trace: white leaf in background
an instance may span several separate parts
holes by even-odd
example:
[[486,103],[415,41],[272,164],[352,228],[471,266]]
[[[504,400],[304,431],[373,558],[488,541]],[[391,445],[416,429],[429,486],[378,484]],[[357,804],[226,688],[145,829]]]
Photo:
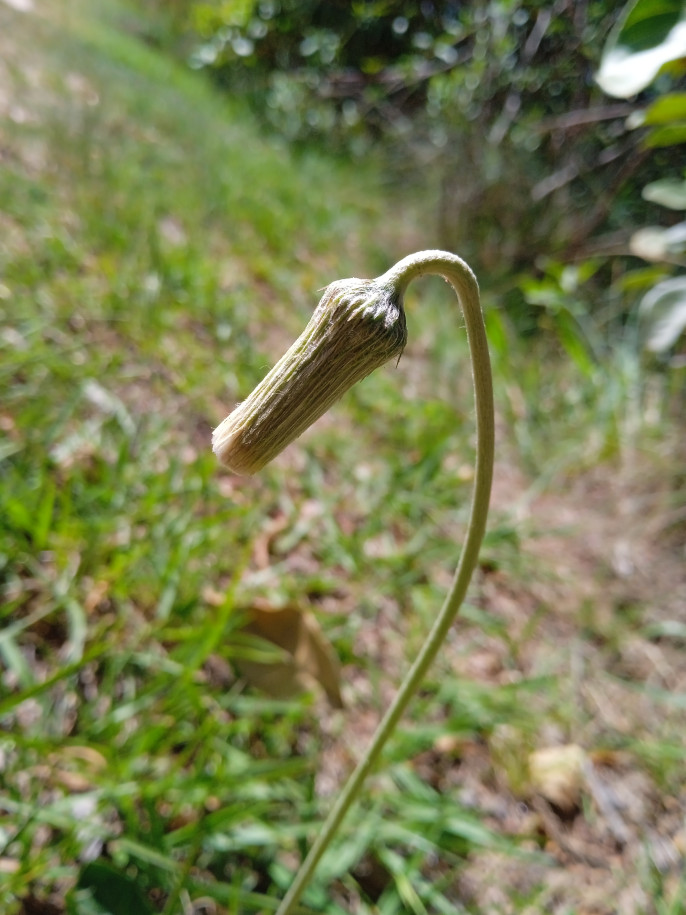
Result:
[[665,64],[686,56],[686,4],[668,0],[639,0],[627,7],[605,48],[596,80],[603,91],[609,95],[620,98],[628,98],[647,88]]
[[643,327],[644,345],[650,351],[660,353],[664,352],[674,345],[686,328],[686,276],[678,276],[660,282],[643,297],[639,307],[639,313]]

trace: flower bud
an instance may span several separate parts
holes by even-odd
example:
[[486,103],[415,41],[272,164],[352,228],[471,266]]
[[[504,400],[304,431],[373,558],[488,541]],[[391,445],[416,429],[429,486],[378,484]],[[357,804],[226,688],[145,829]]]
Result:
[[379,280],[346,279],[329,284],[303,333],[250,395],[213,432],[213,449],[220,461],[236,473],[249,474],[257,472],[300,435],[352,386],[390,359],[401,354],[406,343],[407,333],[400,283],[389,281],[384,277]]

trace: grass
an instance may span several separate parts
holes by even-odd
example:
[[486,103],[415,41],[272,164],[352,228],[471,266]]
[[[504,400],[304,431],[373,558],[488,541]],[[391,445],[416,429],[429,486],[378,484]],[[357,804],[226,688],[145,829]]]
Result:
[[[220,471],[209,449],[210,430],[259,378],[303,324],[324,284],[346,274],[379,274],[408,248],[434,245],[403,223],[423,218],[416,203],[392,199],[375,163],[353,168],[263,137],[237,102],[218,97],[201,80],[144,44],[139,14],[117,3],[69,5],[54,1],[32,15],[0,7],[0,45],[4,167],[0,175],[0,579],[2,590],[0,645],[0,907],[5,913],[273,912],[334,793],[412,657],[444,592],[464,525],[470,490],[473,430],[465,341],[443,332],[450,303],[438,283],[424,287],[421,314],[410,302],[411,343],[398,368],[369,378],[257,480],[240,480]],[[629,383],[609,388],[602,364],[585,373],[564,348],[557,366],[521,347],[495,309],[489,314],[503,421],[500,477],[513,486],[496,497],[480,582],[456,632],[358,810],[354,811],[306,899],[311,911],[375,913],[495,911],[481,864],[500,854],[517,870],[504,911],[553,911],[547,877],[566,862],[536,811],[525,759],[538,744],[576,741],[602,757],[621,788],[640,776],[645,823],[636,822],[623,864],[633,867],[648,911],[680,912],[671,855],[679,847],[678,812],[683,810],[683,607],[674,539],[635,560],[660,562],[661,589],[645,574],[635,586],[578,552],[589,525],[606,523],[611,500],[581,478],[582,496],[550,490],[570,470],[593,470],[601,487],[625,479]],[[247,686],[239,662],[264,657],[264,647],[241,628],[254,606],[314,608],[343,665],[347,710],[331,713],[318,698],[274,699]],[[665,432],[666,396],[642,423],[630,454],[651,485],[630,491],[656,524],[682,504],[672,440]],[[581,837],[594,854],[602,843],[601,825]],[[529,475],[515,476],[515,443]],[[661,858],[651,836],[659,833],[669,853]],[[544,493],[535,516],[525,509]],[[572,885],[561,903],[576,904]]]

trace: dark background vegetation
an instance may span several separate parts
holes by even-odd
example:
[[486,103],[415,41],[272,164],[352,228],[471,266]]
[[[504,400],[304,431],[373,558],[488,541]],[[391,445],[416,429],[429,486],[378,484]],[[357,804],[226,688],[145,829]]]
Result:
[[[655,219],[655,210],[635,191],[680,161],[673,148],[646,149],[642,130],[631,129],[629,116],[660,91],[626,102],[606,97],[594,80],[603,46],[620,13],[615,3],[560,3],[275,3],[183,4],[177,8],[179,39],[193,66],[206,69],[223,89],[246,96],[261,122],[299,144],[317,144],[343,157],[362,157],[371,152],[382,155],[389,180],[423,186],[436,200],[436,230],[444,246],[461,250],[476,267],[485,288],[495,287],[526,328],[533,322],[518,272],[540,270],[549,258],[565,264],[594,256],[626,255],[629,235],[635,225]],[[586,295],[589,308],[598,288],[592,283]],[[607,273],[598,282],[607,289]]]
[[409,345],[399,364],[368,378],[257,479],[239,479],[218,467],[209,449],[210,430],[246,395],[303,326],[323,286],[345,275],[377,275],[409,251],[443,246],[468,259],[480,280],[495,371],[499,452],[489,534],[463,618],[304,900],[303,911],[327,913],[684,913],[686,636],[683,284],[684,67],[678,60],[629,99],[611,98],[596,83],[601,57],[622,10],[607,2],[348,3],[172,0],[142,3],[0,2],[0,837],[0,907],[11,915],[273,912],[322,819],[415,654],[447,587],[466,522],[473,458],[472,406],[466,346],[455,305],[441,283],[427,282],[408,296]]

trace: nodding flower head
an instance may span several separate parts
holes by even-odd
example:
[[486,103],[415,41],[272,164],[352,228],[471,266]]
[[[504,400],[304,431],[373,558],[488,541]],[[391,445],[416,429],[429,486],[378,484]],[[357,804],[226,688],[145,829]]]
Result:
[[401,354],[407,341],[407,334],[401,284],[385,276],[375,280],[347,279],[329,284],[303,333],[249,396],[213,432],[213,449],[220,461],[236,473],[251,474],[257,472],[300,435],[352,386],[387,361]]

